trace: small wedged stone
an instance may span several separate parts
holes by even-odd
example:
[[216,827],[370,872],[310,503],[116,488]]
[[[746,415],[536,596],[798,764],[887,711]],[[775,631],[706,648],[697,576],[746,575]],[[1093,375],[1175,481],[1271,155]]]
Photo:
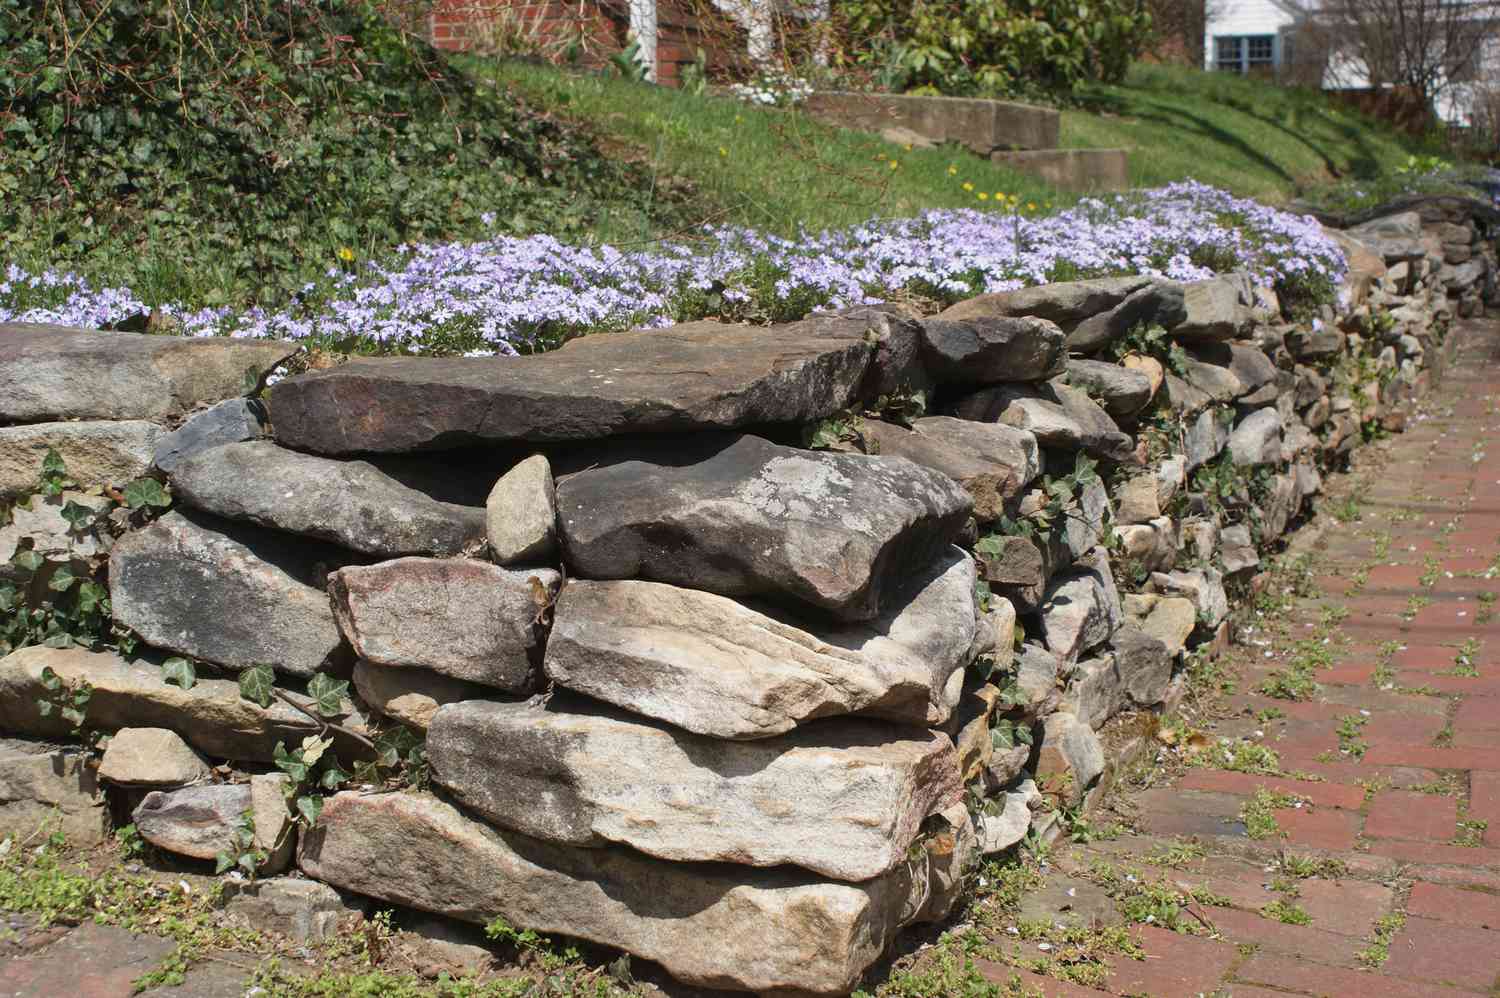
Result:
[[815,626],[780,612],[775,617],[714,594],[641,580],[573,581],[560,593],[545,658],[546,675],[558,685],[701,734],[730,739],[759,738],[779,734],[813,719],[855,712],[910,724],[942,724],[955,707],[976,632],[974,561],[961,551],[950,547],[948,554],[913,578],[899,600],[873,623],[841,627]]
[[253,846],[268,853],[258,870],[271,875],[285,868],[292,856],[295,839],[282,788],[287,777],[280,773],[253,777],[246,783],[202,785],[148,793],[131,815],[140,837],[159,849],[200,860],[212,860],[220,853],[239,854],[235,835],[248,811],[254,831]]
[[547,844],[516,833],[495,831],[435,798],[402,792],[368,796],[345,791],[327,799],[320,822],[300,838],[299,865],[309,876],[339,888],[397,904],[481,924],[498,916],[514,926],[589,940],[658,962],[677,979],[692,985],[760,992],[799,990],[828,995],[848,993],[883,951],[898,927],[926,905],[927,878],[901,864],[881,877],[860,884],[830,883],[791,868],[763,869],[663,861],[620,847],[585,849]]
[[902,458],[797,450],[751,436],[703,434],[693,438],[614,449],[557,483],[564,554],[577,576],[598,579],[646,578],[732,596],[759,596],[800,601],[847,621],[878,617],[903,580],[939,558],[971,514],[973,502],[960,485],[945,475]]
[[312,586],[321,545],[298,544],[288,536],[200,514],[173,511],[142,529],[127,532],[111,549],[109,584],[114,617],[154,647],[238,669],[266,663],[289,675],[307,678],[334,660],[343,644],[325,593]]
[[485,510],[442,502],[407,487],[366,461],[340,461],[294,452],[269,441],[251,441],[217,447],[192,456],[179,465],[171,483],[187,505],[221,516],[333,542],[355,551],[383,557],[424,554],[453,555],[484,540]]
[[735,742],[690,734],[582,701],[552,700],[544,710],[532,705],[470,701],[441,707],[429,728],[426,749],[434,780],[456,795],[460,802],[490,822],[548,842],[585,847],[622,844],[663,860],[723,862],[762,867],[792,864],[835,879],[857,882],[876,877],[902,862],[927,814],[959,801],[962,793],[954,747],[946,734],[918,729],[895,729],[871,721],[831,720],[774,738]]
[[1159,497],[1160,483],[1155,473],[1144,473],[1129,477],[1116,492],[1114,522],[1118,524],[1129,524],[1146,523],[1160,516],[1161,512]]
[[1055,572],[1069,563],[1070,554],[1066,546],[1054,536],[1030,536],[1014,534],[993,534],[984,538],[976,550],[981,561],[980,575],[993,589],[1016,603],[1023,612],[1032,612],[1039,607],[1044,597],[1047,583]]
[[1216,569],[1206,568],[1152,574],[1150,578],[1153,587],[1167,595],[1185,597],[1193,603],[1199,617],[1208,628],[1216,627],[1228,614],[1227,597],[1222,586],[1222,577]]
[[1038,643],[1027,640],[1016,657],[1015,682],[1024,699],[1020,705],[1032,713],[1055,691],[1061,664],[1056,655]]
[[337,623],[359,657],[383,666],[420,668],[453,678],[519,693],[532,692],[538,679],[545,640],[538,613],[562,579],[554,568],[508,569],[478,560],[407,557],[365,566],[348,566],[329,575],[328,589]]
[[1202,412],[1187,429],[1184,440],[1187,462],[1187,469],[1189,473],[1218,456],[1229,443],[1230,431],[1226,416],[1230,415],[1226,409],[1209,409]]
[[1158,517],[1146,523],[1124,525],[1115,528],[1126,556],[1141,568],[1149,571],[1170,569],[1174,563],[1179,549],[1179,540],[1172,520],[1167,517]]
[[1254,346],[1248,346],[1237,343],[1229,343],[1227,348],[1229,359],[1229,369],[1242,384],[1246,394],[1254,392],[1277,381],[1279,372],[1274,362],[1264,351]]
[[438,709],[446,704],[486,698],[495,692],[491,688],[451,678],[425,669],[383,666],[361,659],[354,666],[352,680],[354,688],[363,702],[378,713],[424,733]]
[[977,820],[981,854],[987,856],[1002,852],[1023,840],[1030,829],[1032,819],[1031,798],[1036,792],[1033,783],[1029,794],[1024,787],[1016,791],[1003,793],[998,802],[998,813],[982,812]]
[[1150,401],[1154,393],[1152,378],[1143,371],[1107,362],[1083,359],[1070,359],[1067,363],[1067,376],[1069,384],[1100,400],[1106,412],[1115,419],[1129,419],[1141,411]]
[[107,486],[121,487],[146,475],[150,468],[154,449],[167,431],[153,423],[136,420],[50,423],[0,427],[0,498],[9,498],[36,491],[40,478],[42,464],[50,450],[55,450],[64,462],[67,477],[80,489]]
[[1154,594],[1131,594],[1123,597],[1122,601],[1127,615],[1141,631],[1163,643],[1169,655],[1174,656],[1182,652],[1197,623],[1197,611],[1192,600],[1180,597],[1167,597]]
[[1049,585],[1042,609],[1042,628],[1047,647],[1065,664],[1076,661],[1080,654],[1107,641],[1120,622],[1119,598],[1107,569],[1107,559],[1103,568],[1078,566],[1054,579]]
[[[85,717],[91,728],[109,731],[132,727],[171,728],[207,757],[270,763],[276,742],[293,745],[322,728],[305,714],[278,700],[266,709],[241,697],[237,682],[199,677],[190,690],[162,682],[160,669],[143,661],[127,662],[115,653],[30,646],[0,658],[0,725],[4,730],[44,737],[66,737],[74,726],[57,716],[41,717],[36,704],[46,696],[41,673],[50,667],[64,683],[88,682],[93,689]],[[346,717],[340,721],[359,730],[364,727],[362,719]],[[352,749],[352,745],[339,740],[340,750]]]
[[[1183,378],[1189,385],[1208,396],[1211,401],[1218,403],[1228,402],[1246,393],[1245,386],[1229,367],[1190,355],[1183,364]],[[1199,351],[1213,356],[1218,351]]]
[[335,938],[344,919],[361,911],[360,906],[346,902],[332,887],[312,880],[287,877],[276,877],[268,879],[248,880],[224,879],[222,894],[226,914],[254,930],[278,934],[300,943],[314,943]]
[[1163,641],[1130,624],[1124,624],[1111,636],[1110,645],[1123,692],[1131,704],[1138,707],[1150,707],[1162,702],[1172,675],[1172,656]]
[[994,741],[991,731],[991,720],[1001,695],[1001,689],[992,683],[982,683],[972,679],[967,686],[957,708],[946,729],[953,741],[959,784],[965,786],[977,779],[990,764],[993,757]]
[[1174,412],[1190,415],[1199,412],[1212,405],[1212,399],[1208,394],[1174,374],[1165,374],[1164,389],[1168,404]]
[[1064,794],[1070,804],[1079,804],[1102,776],[1106,762],[1103,746],[1091,725],[1067,711],[1058,711],[1045,718],[1036,771],[1036,779],[1046,785],[1049,778],[1066,780]]
[[538,454],[523,460],[500,477],[489,494],[486,503],[486,533],[492,557],[502,565],[540,562],[551,558],[556,550],[556,492],[550,464],[545,456]]
[[872,419],[863,422],[863,433],[878,449],[880,456],[903,457],[944,474],[963,485],[974,501],[974,516],[983,523],[1004,516],[1006,501],[1021,493],[1041,472],[1041,457],[1035,436],[1024,430],[997,423],[984,423],[944,416],[932,416],[915,419],[909,429]]
[[273,369],[298,351],[296,344],[283,341],[210,337],[190,337],[102,331],[57,325],[0,323],[0,422],[28,423],[76,419],[169,421],[185,415],[201,405],[257,392]]
[[161,728],[126,728],[117,732],[110,738],[99,764],[98,778],[117,785],[135,787],[179,787],[206,780],[211,774],[208,763],[173,730]]
[[1242,467],[1252,467],[1267,464],[1275,464],[1281,462],[1282,428],[1282,418],[1274,406],[1254,411],[1238,422],[1230,434],[1227,446],[1234,463]]
[[1044,380],[1062,372],[1066,361],[1063,331],[1050,320],[1033,317],[995,317],[952,321],[939,318],[922,320],[923,356],[925,368],[943,383],[980,385],[997,383]]
[[262,439],[268,436],[264,404],[256,399],[235,398],[221,402],[190,416],[182,426],[162,438],[154,448],[152,466],[161,473],[170,476],[184,460],[203,451],[222,445]]
[[774,423],[805,423],[826,417],[851,404],[874,354],[865,337],[869,321],[815,315],[801,321],[768,327],[701,321],[666,328],[577,337],[558,350],[521,357],[467,358],[359,358],[326,371],[286,379],[271,391],[276,440],[290,447],[333,456],[367,452],[401,453],[509,441],[595,440],[610,435],[724,429]]
[[1022,385],[1003,385],[985,389],[958,400],[952,413],[960,418],[984,422],[999,422],[1031,432],[1043,446],[1069,450],[1082,450],[1101,457],[1118,460],[1126,457],[1133,451],[1133,442],[1087,394],[1080,390],[1054,382],[1036,386]]

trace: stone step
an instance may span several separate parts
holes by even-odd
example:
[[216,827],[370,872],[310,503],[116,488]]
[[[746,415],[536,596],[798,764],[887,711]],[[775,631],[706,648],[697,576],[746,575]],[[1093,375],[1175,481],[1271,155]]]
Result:
[[982,157],[998,150],[1052,149],[1059,143],[1060,113],[1053,109],[993,99],[841,92],[812,93],[801,106],[807,115],[839,126],[878,133],[900,128],[935,144],[950,142],[960,144]]
[[997,151],[990,154],[991,161],[1038,177],[1059,190],[1078,192],[1123,190],[1129,188],[1128,151],[1124,149],[1077,149],[1038,148],[1016,151]]

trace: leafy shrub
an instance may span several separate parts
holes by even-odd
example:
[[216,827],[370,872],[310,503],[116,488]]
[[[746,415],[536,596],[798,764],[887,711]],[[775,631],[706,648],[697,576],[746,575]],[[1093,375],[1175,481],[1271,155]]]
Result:
[[48,0],[0,0],[0,258],[119,272],[136,288],[178,280],[168,271],[211,266],[262,303],[280,301],[330,264],[409,241],[459,236],[483,230],[577,232],[586,229],[598,201],[632,191],[631,175],[554,119],[526,111],[512,95],[486,89],[450,66],[442,55],[360,0]]
[[851,59],[875,70],[877,77],[893,88],[953,94],[992,94],[1007,95],[1070,94],[1090,81],[1119,82],[1148,39],[1151,20],[1140,0],[848,0],[836,6],[847,38],[860,41]]

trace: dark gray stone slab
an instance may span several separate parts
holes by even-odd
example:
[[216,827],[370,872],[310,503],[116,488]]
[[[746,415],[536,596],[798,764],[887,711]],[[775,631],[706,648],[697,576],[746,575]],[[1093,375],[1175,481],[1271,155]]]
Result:
[[279,383],[272,392],[275,438],[288,446],[320,453],[404,452],[516,440],[537,441],[589,440],[616,434],[730,428],[769,423],[800,423],[822,418],[847,405],[857,392],[873,354],[866,320],[822,316],[771,328],[697,322],[665,329],[602,334],[577,338],[555,352],[518,358],[367,358]]

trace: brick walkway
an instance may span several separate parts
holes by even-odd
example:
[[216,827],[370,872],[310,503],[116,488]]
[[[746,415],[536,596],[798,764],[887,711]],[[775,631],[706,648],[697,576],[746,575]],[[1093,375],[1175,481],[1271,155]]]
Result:
[[[1274,995],[1421,996],[1500,994],[1500,605],[1500,323],[1487,322],[1462,329],[1459,358],[1422,418],[1386,445],[1384,456],[1346,481],[1361,492],[1359,521],[1327,529],[1312,550],[1312,583],[1299,598],[1264,615],[1229,671],[1233,686],[1211,724],[1201,709],[1193,723],[1213,740],[1228,737],[1265,745],[1279,756],[1280,777],[1175,763],[1173,750],[1162,749],[1155,770],[1115,794],[1114,806],[1134,830],[1120,837],[1060,847],[1051,864],[1050,911],[1026,903],[1021,915],[1066,920],[1070,909],[1098,918],[1101,884],[1127,870],[1137,883],[1165,885],[1186,901],[1176,918],[1191,934],[1135,925],[1146,959],[1110,956],[1109,993],[1164,998],[1196,994],[1264,998]],[[1318,691],[1306,700],[1274,699],[1258,691],[1264,681],[1289,669],[1298,658],[1311,665]],[[1021,980],[1049,996],[1105,993],[1024,973]],[[985,976],[1009,981],[1012,970],[988,964]],[[1247,835],[1246,817],[1263,837]]]

